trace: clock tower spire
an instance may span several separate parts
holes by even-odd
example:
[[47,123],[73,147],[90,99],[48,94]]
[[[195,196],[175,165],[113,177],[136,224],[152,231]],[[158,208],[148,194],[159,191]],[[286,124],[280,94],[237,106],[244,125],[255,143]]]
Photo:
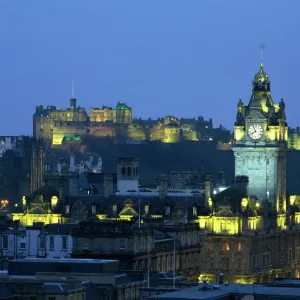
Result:
[[286,168],[287,136],[288,129],[286,121],[285,105],[282,99],[279,104],[275,104],[271,96],[271,83],[262,63],[262,47],[261,50],[261,61],[259,71],[256,73],[252,82],[252,94],[247,105],[240,100],[238,106],[237,118],[234,127],[234,145],[233,149],[235,157],[235,176],[248,176],[249,180],[249,197],[257,197],[257,201],[270,207],[272,212],[276,214],[285,214],[286,210]]

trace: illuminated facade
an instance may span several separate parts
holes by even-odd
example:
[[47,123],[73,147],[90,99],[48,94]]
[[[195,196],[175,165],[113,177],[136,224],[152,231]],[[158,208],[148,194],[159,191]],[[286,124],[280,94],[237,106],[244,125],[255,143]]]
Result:
[[37,222],[41,222],[45,224],[49,224],[62,223],[62,214],[59,208],[59,193],[53,188],[49,186],[45,186],[36,190],[28,196],[23,196],[21,205],[18,208],[19,212],[12,213],[12,217],[14,221],[20,221],[21,226],[30,226]]
[[249,103],[246,105],[240,100],[238,104],[238,109],[237,116],[234,128],[234,137],[235,143],[233,148],[235,156],[235,172],[236,176],[243,175],[249,177],[249,196],[257,197],[260,203],[267,201],[277,213],[286,213],[286,156],[288,136],[288,130],[285,113],[285,104],[282,99],[279,104],[274,104],[271,96],[270,81],[261,64],[259,72],[256,74],[252,84],[252,94]]
[[68,109],[58,109],[54,106],[49,106],[46,108],[37,105],[35,114],[33,116],[33,134],[36,139],[42,138],[48,140],[52,145],[57,146],[61,145],[68,140],[88,136],[106,137],[111,138],[118,142],[136,142],[159,141],[165,143],[176,143],[183,140],[192,141],[204,140],[207,141],[212,141],[219,138],[228,142],[231,138],[230,131],[225,129],[213,128],[212,120],[205,121],[203,117],[196,119],[179,119],[173,116],[167,116],[163,118],[155,120],[151,120],[133,119],[132,108],[124,103],[118,102],[115,108],[104,106],[101,108],[90,108],[89,115],[84,108],[77,107],[76,100],[72,98]]

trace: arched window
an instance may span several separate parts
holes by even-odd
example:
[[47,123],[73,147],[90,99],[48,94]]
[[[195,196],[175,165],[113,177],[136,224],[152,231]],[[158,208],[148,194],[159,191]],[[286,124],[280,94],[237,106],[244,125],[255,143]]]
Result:
[[128,167],[127,170],[127,175],[130,176],[131,176],[132,171],[131,173],[131,167]]
[[127,168],[123,167],[121,169],[121,174],[124,175],[125,175],[126,171],[126,169]]

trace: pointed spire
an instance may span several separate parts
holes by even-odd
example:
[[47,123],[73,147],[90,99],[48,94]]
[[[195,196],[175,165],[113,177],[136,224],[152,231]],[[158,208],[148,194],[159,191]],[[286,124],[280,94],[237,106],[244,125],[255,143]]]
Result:
[[74,89],[74,79],[72,79],[72,98],[74,99],[75,96],[73,95],[75,94]]
[[260,47],[260,68],[262,69],[264,65],[263,62],[263,51],[265,47],[264,44],[261,44]]

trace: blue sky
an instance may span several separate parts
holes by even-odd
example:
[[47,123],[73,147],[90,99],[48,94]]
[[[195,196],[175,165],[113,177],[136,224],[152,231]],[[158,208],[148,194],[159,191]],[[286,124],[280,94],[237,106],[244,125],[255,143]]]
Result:
[[260,44],[265,43],[264,59],[265,69],[271,78],[273,99],[277,102],[283,97],[286,102],[288,122],[292,127],[299,126],[300,46],[300,0],[279,1],[235,0],[95,0],[40,0],[12,1],[0,1],[0,97],[2,114],[0,120],[1,135],[32,134],[32,116],[36,105],[55,105],[59,107],[68,107],[73,78],[75,82],[75,95],[80,106],[87,107],[115,106],[119,99],[133,107],[134,117],[155,118],[170,114],[182,117],[195,117],[202,115],[206,118],[212,117],[216,127],[221,123],[231,130],[236,114],[236,107],[239,97],[248,102],[251,92],[251,82],[260,62]]

